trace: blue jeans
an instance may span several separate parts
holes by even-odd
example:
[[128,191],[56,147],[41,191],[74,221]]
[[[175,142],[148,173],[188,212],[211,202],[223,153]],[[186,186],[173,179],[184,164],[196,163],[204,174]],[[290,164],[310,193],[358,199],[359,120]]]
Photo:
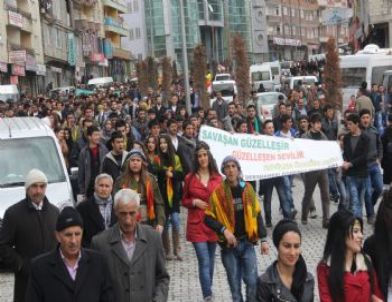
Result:
[[292,211],[295,209],[294,203],[293,201],[292,192],[293,176],[291,175],[287,176],[283,176],[284,190],[285,190],[286,200]]
[[373,208],[376,204],[378,199],[382,193],[383,189],[383,176],[382,176],[380,167],[378,163],[374,163],[368,167],[369,176],[369,180],[367,188],[365,195],[365,202],[368,201]]
[[256,302],[257,274],[257,260],[255,252],[254,245],[246,239],[238,240],[238,246],[230,248],[223,246],[221,252],[222,261],[225,268],[231,292],[233,302],[242,302],[244,301],[241,290],[241,280],[244,280],[246,287],[246,302]]
[[179,213],[177,212],[172,212],[167,218],[166,222],[165,227],[164,227],[166,231],[169,229],[170,224],[171,224],[174,230],[179,231],[180,229],[180,220]]
[[368,180],[368,177],[364,177],[346,176],[346,180],[347,188],[349,192],[350,196],[351,206],[352,211],[356,217],[358,217],[362,218],[362,201],[361,199],[363,194],[365,193]]
[[212,296],[212,288],[214,268],[216,244],[215,242],[194,242],[193,244],[196,254],[198,262],[199,274],[199,279],[202,291],[203,297],[204,298]]
[[382,135],[384,131],[383,123],[382,118],[382,112],[380,111],[376,112],[375,111],[374,121],[374,125],[377,129],[378,130],[380,135]]
[[337,182],[337,175],[336,168],[330,168],[329,170],[328,168],[328,173],[329,189],[330,195],[335,198],[338,197],[339,197],[339,192]]
[[262,180],[261,186],[262,188],[262,192],[264,195],[264,201],[263,199],[264,204],[265,218],[267,223],[271,223],[271,204],[273,189],[275,187],[279,198],[280,204],[284,218],[292,219],[291,213],[292,209],[290,204],[286,196],[285,187],[282,176],[273,178]]

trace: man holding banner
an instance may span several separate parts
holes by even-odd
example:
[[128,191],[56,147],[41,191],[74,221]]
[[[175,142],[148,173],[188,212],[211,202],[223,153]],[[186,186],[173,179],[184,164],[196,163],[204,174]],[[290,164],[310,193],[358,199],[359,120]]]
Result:
[[[302,224],[307,224],[307,220],[311,205],[312,196],[315,189],[316,185],[318,185],[321,193],[322,209],[323,219],[322,224],[323,228],[328,228],[329,216],[329,192],[328,169],[323,169],[310,172],[304,173],[304,180],[305,192],[302,203]],[[322,119],[320,114],[315,113],[310,116],[310,130],[302,135],[302,138],[314,140],[318,141],[325,140],[329,140],[326,136],[321,130],[322,125],[321,122]]]
[[234,302],[244,301],[241,291],[241,280],[243,279],[246,285],[246,301],[256,301],[257,267],[257,261],[254,246],[260,238],[261,240],[261,254],[268,254],[269,248],[266,238],[267,233],[262,219],[260,205],[256,194],[251,185],[242,179],[240,164],[236,158],[232,156],[227,156],[223,161],[221,167],[221,172],[227,177],[213,192],[210,199],[210,204],[205,213],[205,224],[217,233],[221,249],[221,258],[226,271],[229,284],[232,296]]

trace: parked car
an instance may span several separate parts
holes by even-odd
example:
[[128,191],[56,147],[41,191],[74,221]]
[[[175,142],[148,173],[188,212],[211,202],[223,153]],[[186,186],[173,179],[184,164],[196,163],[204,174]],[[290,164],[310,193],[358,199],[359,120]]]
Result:
[[267,119],[272,119],[274,116],[274,111],[277,106],[279,102],[279,97],[283,98],[284,101],[288,100],[287,99],[286,95],[282,93],[278,92],[265,92],[263,93],[257,93],[256,96],[256,105],[257,111],[259,118],[263,121]]

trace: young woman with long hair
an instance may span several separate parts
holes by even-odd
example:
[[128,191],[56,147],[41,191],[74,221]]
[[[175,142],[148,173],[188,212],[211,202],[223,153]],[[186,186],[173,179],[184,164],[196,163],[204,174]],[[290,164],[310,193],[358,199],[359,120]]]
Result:
[[380,287],[384,297],[385,297],[386,301],[392,301],[392,258],[391,260],[392,252],[392,190],[390,190],[384,194],[383,199],[380,205],[377,213],[373,235],[366,239],[364,246],[364,252],[370,256],[375,268],[378,278]]
[[301,254],[301,248],[302,236],[297,224],[295,221],[288,219],[282,219],[275,227],[272,236],[273,241],[278,253],[277,260],[267,268],[266,272],[258,279],[257,296],[257,301],[262,302],[278,301],[303,302],[313,302],[314,298],[314,277],[307,271],[307,267],[304,259]]
[[188,208],[188,212],[186,238],[193,244],[196,254],[198,262],[199,274],[199,279],[202,291],[204,301],[212,301],[212,287],[214,268],[215,253],[217,242],[217,237],[214,231],[213,231],[204,224],[204,210],[208,207],[210,195],[220,183],[223,180],[219,173],[214,159],[207,144],[203,142],[199,142],[196,147],[194,154],[194,171],[190,173],[185,177],[184,190],[182,202],[183,206]]
[[148,164],[148,168],[149,172],[155,175],[156,175],[156,172],[154,168],[154,160],[156,159],[158,146],[157,138],[153,136],[149,135],[151,136],[148,136],[145,143],[146,149],[146,155]]
[[383,301],[382,294],[379,287],[376,274],[371,261],[369,257],[362,252],[363,230],[363,223],[362,219],[357,217],[351,212],[343,208],[337,212],[330,218],[326,242],[322,261],[318,264],[317,271],[320,300],[322,302],[379,302]]
[[167,259],[170,260],[173,258],[170,251],[170,241],[168,232],[171,223],[172,227],[173,252],[176,260],[182,261],[180,245],[180,223],[179,218],[180,206],[180,202],[182,195],[182,182],[184,177],[183,173],[183,169],[179,158],[175,151],[174,147],[169,136],[165,134],[161,134],[158,139],[158,155],[154,161],[154,168],[157,173],[159,188],[163,198],[165,206],[166,222],[162,237]]

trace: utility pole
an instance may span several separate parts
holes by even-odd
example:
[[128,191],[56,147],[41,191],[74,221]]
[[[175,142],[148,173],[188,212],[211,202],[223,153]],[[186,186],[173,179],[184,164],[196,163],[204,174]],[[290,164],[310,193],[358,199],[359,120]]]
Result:
[[180,13],[181,25],[182,47],[183,61],[183,71],[185,88],[186,106],[187,111],[190,116],[192,114],[191,109],[190,93],[188,67],[188,61],[186,37],[185,22],[184,4],[183,0],[179,0]]

